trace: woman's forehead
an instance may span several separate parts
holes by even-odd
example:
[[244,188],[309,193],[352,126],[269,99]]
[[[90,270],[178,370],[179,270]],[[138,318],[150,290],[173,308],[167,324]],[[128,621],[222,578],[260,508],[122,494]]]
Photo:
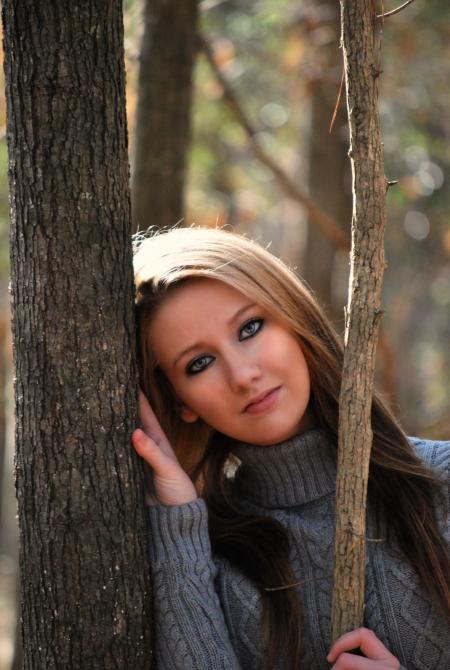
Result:
[[172,288],[160,305],[153,321],[164,321],[183,318],[187,320],[191,318],[201,318],[203,322],[212,320],[213,316],[221,321],[228,318],[236,310],[248,304],[255,304],[255,300],[237,289],[219,280],[208,278],[195,278]]
[[175,290],[171,291],[159,307],[150,324],[148,333],[151,347],[158,358],[166,360],[170,358],[187,346],[211,342],[223,332],[232,328],[254,308],[263,309],[251,298],[223,282],[212,279],[202,279],[181,285]]

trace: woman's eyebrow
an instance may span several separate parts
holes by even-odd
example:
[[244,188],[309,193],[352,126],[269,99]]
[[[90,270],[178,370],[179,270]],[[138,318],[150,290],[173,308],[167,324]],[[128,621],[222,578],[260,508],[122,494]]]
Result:
[[[256,307],[256,303],[249,303],[239,308],[227,322],[226,321],[227,325],[232,325],[244,313],[248,310],[252,308]],[[177,363],[182,357],[191,352],[201,347],[202,342],[196,342],[181,351],[176,357],[173,362],[172,366],[175,367]]]
[[257,306],[256,305],[255,303],[250,303],[243,306],[237,310],[237,311],[227,322],[228,325],[232,324],[235,321],[244,313],[248,310]]
[[185,355],[199,348],[201,343],[199,342],[198,342],[191,345],[180,352],[176,357],[173,362],[172,367],[175,367],[178,361]]

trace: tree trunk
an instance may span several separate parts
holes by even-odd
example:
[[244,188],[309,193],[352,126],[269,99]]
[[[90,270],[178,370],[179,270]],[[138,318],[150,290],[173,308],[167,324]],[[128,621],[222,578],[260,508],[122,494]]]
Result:
[[[6,386],[8,370],[8,349],[7,344],[9,339],[10,325],[8,315],[3,304],[0,308],[0,539],[2,539],[3,532],[4,513],[3,506],[4,502],[3,498],[4,486],[6,476],[10,474],[7,470],[6,449],[7,432],[6,411]],[[4,289],[6,295],[6,286]]]
[[375,16],[375,3],[371,0],[341,0],[342,41],[345,70],[350,132],[350,153],[352,165],[353,189],[352,244],[349,296],[346,319],[344,364],[340,400],[339,443],[336,518],[334,585],[332,609],[332,639],[362,624],[364,600],[365,530],[366,497],[370,454],[372,441],[371,418],[372,395],[378,325],[381,313],[380,298],[384,265],[383,237],[385,224],[385,205],[386,183],[383,168],[382,150],[377,109],[379,69],[377,35],[378,23]]
[[3,0],[10,190],[12,217],[11,246],[16,418],[16,481],[19,509],[21,585],[25,670],[149,668],[151,664],[149,586],[146,527],[140,468],[129,444],[131,430],[136,424],[137,376],[134,327],[124,78],[121,0],[74,0],[68,3],[57,0]]
[[16,580],[16,586],[15,590],[16,598],[16,618],[13,641],[13,655],[10,670],[20,670],[24,667],[23,648],[23,643],[21,631],[20,601],[20,575],[17,573]]
[[139,92],[134,139],[134,157],[132,175],[132,205],[134,230],[146,229],[150,226],[171,227],[184,220],[184,190],[186,167],[186,157],[190,136],[191,101],[192,93],[191,79],[197,48],[196,30],[198,10],[198,0],[146,0],[144,14],[145,25],[140,57]]
[[[338,4],[333,0],[327,0],[319,4],[323,20],[321,27],[330,30],[330,38],[327,44],[322,45],[318,53],[323,73],[320,79],[314,82],[311,101],[311,121],[309,147],[309,194],[312,201],[319,204],[323,211],[334,218],[349,238],[352,207],[350,184],[350,166],[348,158],[348,135],[346,110],[342,99],[331,134],[329,128],[338,94],[341,72],[340,61],[339,38],[340,25]],[[308,221],[307,239],[302,268],[302,274],[317,296],[320,302],[326,309],[328,316],[342,326],[344,297],[338,305],[333,290],[333,279],[337,254],[347,257],[347,253],[333,245],[312,222]]]

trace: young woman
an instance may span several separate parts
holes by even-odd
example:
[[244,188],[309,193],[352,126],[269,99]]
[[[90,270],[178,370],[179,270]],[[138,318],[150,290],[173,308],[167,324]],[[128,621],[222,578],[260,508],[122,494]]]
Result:
[[131,436],[135,450],[150,465],[152,476],[149,504],[156,629],[155,638],[158,670],[286,670],[324,670],[331,666],[337,670],[448,670],[450,666],[450,566],[447,527],[450,443],[409,440],[377,396],[373,402],[372,420],[374,434],[369,487],[365,627],[330,641],[330,619],[338,409],[342,351],[336,335],[304,284],[280,261],[252,241],[228,232],[193,228],[176,230],[143,240],[135,256],[135,267],[143,395],[140,400],[142,427]]

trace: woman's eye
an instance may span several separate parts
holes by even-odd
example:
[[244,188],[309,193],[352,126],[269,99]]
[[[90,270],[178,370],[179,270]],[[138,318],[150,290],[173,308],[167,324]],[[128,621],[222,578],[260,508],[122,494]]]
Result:
[[249,338],[253,336],[263,327],[264,321],[262,318],[254,318],[244,324],[241,328],[239,332],[239,340],[241,341]]
[[202,355],[192,361],[187,365],[186,370],[187,374],[192,375],[197,374],[201,372],[210,365],[214,357],[207,355]]

